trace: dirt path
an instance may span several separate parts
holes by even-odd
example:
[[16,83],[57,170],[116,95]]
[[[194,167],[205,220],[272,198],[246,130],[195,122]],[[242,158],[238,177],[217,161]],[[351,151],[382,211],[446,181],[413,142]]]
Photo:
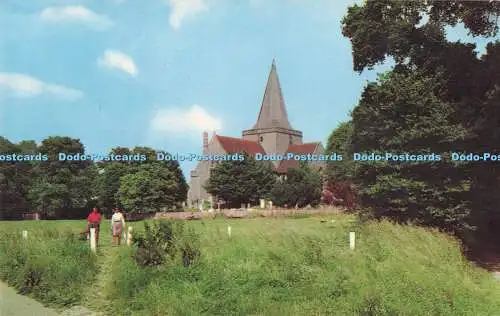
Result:
[[56,316],[60,314],[55,311],[49,308],[44,307],[41,303],[29,297],[23,295],[17,294],[15,290],[4,283],[0,281],[0,315],[3,316]]
[[98,249],[99,273],[94,284],[88,287],[81,304],[93,310],[97,310],[101,311],[97,315],[111,315],[110,306],[110,302],[105,295],[106,291],[106,287],[108,287],[110,283],[111,269],[119,251],[120,247],[113,246],[108,238],[103,238],[102,243]]

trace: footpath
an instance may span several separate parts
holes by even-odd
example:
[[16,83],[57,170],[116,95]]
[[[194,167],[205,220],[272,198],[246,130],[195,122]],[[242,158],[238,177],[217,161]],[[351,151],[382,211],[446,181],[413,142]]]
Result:
[[[98,252],[99,272],[93,285],[88,287],[81,304],[92,309],[100,311],[99,313],[85,314],[85,316],[100,316],[111,315],[110,302],[105,295],[106,289],[110,284],[111,270],[117,257],[119,250],[122,246],[119,247],[111,245],[111,242],[104,238],[103,243],[97,250]],[[62,316],[73,316],[73,314],[64,314],[63,312]]]
[[23,295],[17,294],[17,292],[6,284],[0,281],[0,316],[56,316],[60,314],[52,309],[44,307],[43,305],[34,299]]

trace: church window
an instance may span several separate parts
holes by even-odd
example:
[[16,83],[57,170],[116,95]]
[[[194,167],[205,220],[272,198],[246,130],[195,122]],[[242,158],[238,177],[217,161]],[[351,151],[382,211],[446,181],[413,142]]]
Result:
[[263,142],[263,138],[264,137],[260,136],[259,141],[262,142]]

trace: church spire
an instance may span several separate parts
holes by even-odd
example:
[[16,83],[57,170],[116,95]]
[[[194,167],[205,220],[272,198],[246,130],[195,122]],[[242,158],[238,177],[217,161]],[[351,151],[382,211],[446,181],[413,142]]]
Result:
[[288,117],[282,93],[276,68],[275,60],[273,59],[261,107],[259,115],[256,123],[253,129],[263,129],[277,127],[288,129],[293,129],[288,121]]

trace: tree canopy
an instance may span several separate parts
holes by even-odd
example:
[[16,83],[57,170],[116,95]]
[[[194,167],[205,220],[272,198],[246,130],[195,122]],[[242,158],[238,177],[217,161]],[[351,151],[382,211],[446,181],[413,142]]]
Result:
[[252,156],[245,154],[243,160],[239,161],[223,161],[212,169],[210,177],[204,186],[207,192],[226,202],[228,206],[238,207],[242,204],[258,204],[260,199],[269,198],[272,189],[276,180],[275,176],[270,165],[264,162],[256,161]]
[[[353,131],[348,145],[350,152],[406,152],[411,153],[492,152],[499,151],[500,42],[493,39],[498,33],[499,1],[411,1],[381,0],[366,1],[364,5],[350,7],[343,21],[343,35],[351,40],[354,70],[360,72],[392,58],[395,62],[394,68],[366,86],[359,102],[352,114]],[[498,204],[499,199],[496,188],[500,182],[498,165],[491,162],[452,163],[447,160],[422,163],[359,162],[352,176],[358,186],[362,206],[371,208],[376,216],[387,216],[401,220],[412,220],[454,231],[463,231],[493,220],[500,224],[498,212],[491,207]],[[446,39],[446,28],[461,24],[474,36],[490,40],[483,55],[479,57],[474,44],[451,42]]]
[[277,206],[300,207],[304,207],[309,205],[316,206],[321,202],[322,192],[322,177],[320,173],[312,168],[309,164],[301,161],[299,168],[289,169],[285,175],[275,184],[271,192],[272,199]]
[[15,144],[0,136],[0,153],[7,155],[15,154],[46,155],[48,159],[29,161],[1,161],[0,166],[0,218],[17,217],[23,212],[37,211],[48,217],[61,218],[76,218],[84,216],[90,207],[98,206],[105,212],[109,213],[113,207],[122,207],[125,212],[152,211],[165,208],[169,210],[173,209],[186,199],[188,186],[177,161],[161,162],[155,160],[156,150],[146,147],[127,148],[119,147],[110,150],[110,154],[133,155],[147,155],[149,159],[142,161],[118,161],[106,160],[102,161],[84,160],[59,160],[59,153],[72,154],[85,154],[85,146],[77,139],[57,136],[44,139],[39,145],[35,141],[28,140]]

